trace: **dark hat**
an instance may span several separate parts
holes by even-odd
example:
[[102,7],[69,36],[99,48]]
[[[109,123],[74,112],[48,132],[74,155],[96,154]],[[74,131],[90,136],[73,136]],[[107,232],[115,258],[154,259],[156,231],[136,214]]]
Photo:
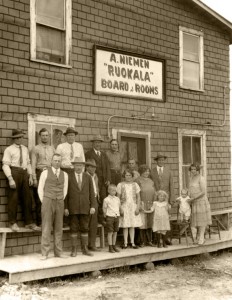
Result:
[[71,163],[74,164],[84,164],[85,166],[86,162],[84,161],[83,160],[81,157],[75,157],[73,162]]
[[93,141],[91,142],[95,141],[99,141],[103,142],[104,140],[101,135],[97,135],[93,136],[93,138],[89,141]]
[[22,130],[14,129],[12,131],[12,136],[9,136],[14,139],[15,138],[23,137],[24,136],[24,132]]
[[88,166],[97,167],[96,163],[94,159],[88,159],[85,164],[87,165],[85,166]]
[[163,154],[158,153],[156,157],[155,156],[154,160],[159,160],[157,159],[162,158],[167,159],[167,156],[165,155],[161,155]]
[[72,127],[67,127],[66,132],[63,133],[65,136],[70,133],[74,133],[76,135],[79,133]]

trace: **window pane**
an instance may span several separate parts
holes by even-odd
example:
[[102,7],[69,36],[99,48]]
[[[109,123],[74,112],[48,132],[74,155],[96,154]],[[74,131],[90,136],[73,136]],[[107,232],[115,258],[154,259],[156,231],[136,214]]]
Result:
[[182,144],[183,164],[191,164],[192,160],[191,159],[191,137],[187,136],[183,136],[182,140]]
[[189,186],[189,166],[183,166],[182,169],[182,187],[184,188],[188,188]]
[[183,85],[190,88],[199,89],[200,87],[200,67],[198,63],[191,62],[187,61],[183,61]]
[[199,37],[184,33],[183,36],[183,55],[184,59],[185,59],[198,62],[199,60]]
[[36,3],[36,22],[41,23],[45,25],[52,26],[60,29],[64,29],[64,0],[37,0]]
[[36,44],[36,58],[39,59],[52,62],[65,64],[65,36],[64,32],[42,26],[37,25]]
[[201,164],[201,138],[199,137],[193,137],[192,140],[192,147],[193,159],[193,163]]

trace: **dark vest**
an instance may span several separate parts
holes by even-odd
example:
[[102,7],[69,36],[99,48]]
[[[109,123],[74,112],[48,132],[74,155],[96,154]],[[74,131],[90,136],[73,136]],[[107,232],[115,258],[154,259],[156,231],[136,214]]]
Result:
[[51,167],[47,169],[48,171],[47,178],[45,182],[44,191],[44,196],[47,198],[55,199],[59,200],[63,200],[64,198],[64,191],[63,193],[64,185],[64,173],[61,169],[60,171],[59,178],[57,178],[53,172]]

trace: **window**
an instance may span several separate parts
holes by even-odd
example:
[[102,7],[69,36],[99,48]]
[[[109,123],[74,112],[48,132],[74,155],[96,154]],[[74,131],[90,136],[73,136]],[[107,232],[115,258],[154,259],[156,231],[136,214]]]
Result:
[[189,182],[189,168],[190,164],[195,163],[199,164],[201,167],[201,171],[202,175],[206,178],[206,135],[205,131],[178,129],[179,144],[179,174],[180,190],[183,188],[188,188]]
[[180,27],[180,87],[195,90],[203,90],[204,88],[203,76],[204,72],[204,68],[203,63],[204,65],[203,54],[203,33],[201,32]]
[[62,117],[56,117],[44,115],[30,114],[29,112],[28,117],[28,138],[29,136],[28,146],[29,150],[31,150],[33,146],[39,143],[39,132],[42,128],[46,128],[48,131],[50,135],[50,144],[54,146],[56,148],[59,144],[64,142],[65,141],[65,137],[63,134],[66,130],[67,127],[75,127],[75,119],[68,118]]
[[31,0],[31,59],[33,60],[55,64],[64,65],[70,65],[71,35],[71,0]]

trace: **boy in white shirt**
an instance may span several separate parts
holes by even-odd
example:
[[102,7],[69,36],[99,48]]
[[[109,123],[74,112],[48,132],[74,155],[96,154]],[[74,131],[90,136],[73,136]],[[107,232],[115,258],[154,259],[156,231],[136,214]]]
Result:
[[112,184],[111,183],[108,187],[108,191],[109,195],[104,199],[103,204],[103,210],[104,216],[106,219],[106,227],[108,232],[108,236],[109,252],[111,253],[120,252],[116,246],[117,233],[119,230],[119,225],[120,207],[121,205],[120,200],[116,195],[116,185]]
[[190,217],[191,213],[190,198],[188,195],[188,191],[186,189],[182,189],[181,194],[182,195],[175,200],[177,200],[179,204],[179,208],[180,220],[182,222],[189,222]]

